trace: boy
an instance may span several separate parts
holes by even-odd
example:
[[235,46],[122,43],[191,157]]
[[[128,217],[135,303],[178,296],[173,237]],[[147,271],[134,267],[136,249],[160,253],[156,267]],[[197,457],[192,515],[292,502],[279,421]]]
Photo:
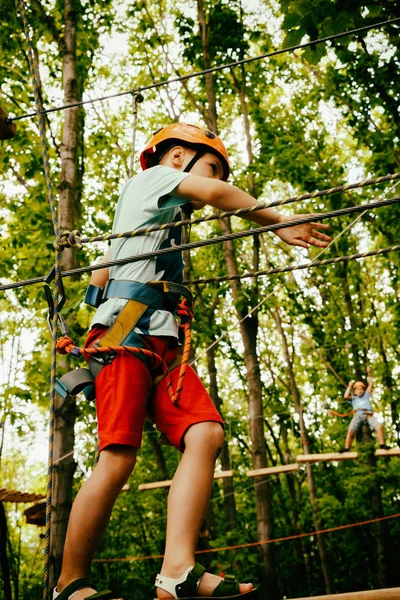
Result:
[[[157,597],[161,599],[186,597],[253,598],[257,593],[251,584],[240,584],[228,576],[224,579],[205,572],[201,565],[195,565],[194,552],[211,493],[215,462],[223,443],[223,421],[193,369],[187,369],[179,402],[172,403],[164,380],[153,388],[154,369],[135,354],[124,352],[116,355],[96,376],[96,405],[101,453],[98,464],[76,497],[71,513],[65,545],[62,572],[53,596],[59,600],[91,598],[114,598],[113,594],[97,593],[87,578],[93,556],[105,530],[116,498],[134,468],[137,451],[140,446],[146,408],[150,411],[157,427],[167,439],[183,453],[169,492],[165,555],[160,575],[156,579]],[[189,205],[195,210],[209,204],[223,211],[255,205],[255,199],[239,189],[226,183],[230,170],[227,152],[220,138],[208,130],[185,124],[172,124],[157,130],[140,156],[143,171],[128,181],[123,188],[116,210],[113,233],[145,226],[170,222],[180,218],[180,208]],[[119,319],[138,289],[156,279],[182,284],[183,261],[180,251],[151,259],[96,271],[92,274],[91,285],[105,289],[85,346],[101,343],[101,339]],[[178,356],[178,327],[173,308],[160,304],[146,310],[124,340],[131,347],[133,338],[140,346],[157,353],[170,365]],[[105,260],[122,258],[180,244],[180,227],[154,232],[149,235],[113,240]],[[330,226],[310,223],[277,231],[277,235],[289,245],[326,247],[331,238],[318,230]],[[248,214],[248,218],[262,226],[291,219],[269,209]],[[171,372],[174,390],[179,368]]]
[[340,450],[341,454],[350,450],[354,436],[360,427],[367,421],[371,430],[376,431],[380,449],[390,449],[385,443],[383,430],[382,426],[374,416],[370,400],[374,382],[371,373],[370,367],[367,367],[367,375],[368,387],[361,381],[350,381],[344,395],[344,399],[352,404],[354,415],[349,426],[345,444],[345,448]]

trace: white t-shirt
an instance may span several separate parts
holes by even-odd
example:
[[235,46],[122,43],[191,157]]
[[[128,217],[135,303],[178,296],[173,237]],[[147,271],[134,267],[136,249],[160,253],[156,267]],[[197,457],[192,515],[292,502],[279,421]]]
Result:
[[[132,230],[146,226],[159,225],[180,220],[181,216],[180,206],[188,201],[174,196],[174,191],[189,174],[169,167],[158,165],[136,175],[124,185],[117,204],[112,233],[118,233]],[[165,280],[182,284],[184,263],[181,251],[131,263],[110,267],[110,280],[127,280],[145,283],[154,280]],[[181,244],[181,226],[138,236],[111,240],[110,261],[138,255]],[[168,311],[149,308],[140,319],[135,329],[137,333],[146,335],[178,337],[178,325],[175,317]],[[127,299],[111,298],[99,306],[90,325],[101,324],[110,326],[127,303]]]
[[354,395],[352,397],[352,406],[354,410],[358,410],[363,409],[367,411],[371,411],[372,413],[372,407],[370,397],[371,399],[371,394],[367,391],[366,390],[362,396],[358,396]]

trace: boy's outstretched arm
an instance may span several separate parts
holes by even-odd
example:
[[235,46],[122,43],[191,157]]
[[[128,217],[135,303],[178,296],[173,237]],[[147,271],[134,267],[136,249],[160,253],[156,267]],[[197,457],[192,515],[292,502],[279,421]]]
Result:
[[369,367],[367,367],[367,376],[368,386],[366,390],[367,392],[371,394],[373,390],[374,380],[371,374],[371,368]]
[[348,385],[344,394],[344,399],[347,400],[351,399],[352,395],[352,387],[354,383],[354,380],[351,380],[348,384]]
[[[236,187],[222,181],[193,174],[189,174],[179,185],[173,194],[191,201],[195,210],[207,204],[213,206],[222,211],[234,210],[254,206],[258,201],[250,195]],[[321,247],[326,247],[331,240],[329,236],[317,230],[320,229],[328,230],[329,225],[312,222],[286,228],[275,232],[280,238],[288,244],[306,248],[310,245]],[[242,216],[262,226],[266,226],[295,219],[296,215],[283,215],[271,209],[264,209]]]

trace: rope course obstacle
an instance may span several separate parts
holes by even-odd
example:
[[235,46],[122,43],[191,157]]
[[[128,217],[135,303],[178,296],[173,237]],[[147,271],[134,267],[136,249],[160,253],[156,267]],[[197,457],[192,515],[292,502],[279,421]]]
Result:
[[[48,596],[50,541],[50,521],[52,494],[53,450],[56,353],[57,332],[62,323],[60,313],[64,299],[62,288],[62,277],[88,272],[101,268],[151,258],[172,252],[192,249],[281,229],[299,224],[355,213],[400,203],[400,197],[305,217],[286,222],[209,239],[122,260],[75,269],[61,273],[60,264],[60,253],[64,247],[81,247],[83,242],[87,242],[139,235],[139,231],[113,236],[95,236],[95,238],[80,238],[79,232],[59,232],[57,214],[50,173],[43,119],[43,115],[52,112],[80,106],[129,94],[133,94],[134,110],[133,148],[136,134],[137,118],[137,103],[142,101],[141,92],[148,90],[253,62],[349,36],[355,35],[399,22],[400,18],[380,22],[257,56],[167,80],[120,93],[48,109],[44,109],[39,94],[29,29],[24,0],[16,0],[17,8],[21,16],[27,44],[27,53],[35,100],[35,112],[11,118],[0,108],[0,139],[9,139],[15,136],[16,130],[15,121],[36,116],[38,120],[48,198],[50,208],[55,239],[54,245],[55,251],[54,267],[49,275],[0,286],[0,291],[17,288],[36,283],[54,282],[53,307],[51,317],[52,349],[50,396],[49,453],[47,480],[46,515],[46,540],[43,596],[45,600]],[[187,224],[242,214],[270,206],[276,206],[341,191],[345,191],[400,178],[400,172],[385,177],[322,191],[318,191],[266,205],[257,205],[249,209],[224,213],[207,218],[188,220]],[[399,250],[399,245],[362,254],[327,260],[285,269],[293,270],[348,260],[352,260]],[[258,545],[292,538],[279,539],[242,545],[243,546]],[[216,474],[216,478],[233,476],[233,471]],[[215,280],[208,279],[185,283],[210,283]],[[283,269],[255,273],[258,275],[283,271]],[[145,231],[140,231],[141,235],[157,229],[152,229]],[[170,226],[181,226],[187,223],[182,222]],[[330,529],[330,531],[341,529],[347,526]],[[254,274],[246,274],[242,277],[256,276]],[[303,535],[313,535],[326,530]],[[388,519],[400,515],[391,515]],[[210,549],[216,551],[221,549]]]
[[[165,481],[154,482],[139,484],[138,489],[140,491],[145,491],[155,489],[163,488],[167,488],[171,486],[173,480],[163,480]],[[215,472],[214,476],[214,480],[225,479],[223,478],[233,477],[234,473],[232,470]]]
[[[302,454],[296,456],[296,463],[285,464],[249,470],[245,473],[249,478],[287,473],[299,472],[301,464],[325,462],[338,462],[358,459],[359,455],[357,452],[345,452],[343,453],[335,452],[330,453],[314,454]],[[161,481],[139,484],[138,489],[140,491],[169,487],[173,481],[170,480]],[[400,448],[392,448],[387,450],[381,449],[376,450],[375,455],[378,457],[393,457],[400,456]],[[228,477],[234,477],[236,473],[232,470],[227,471],[216,472],[214,476],[215,480]]]
[[[364,204],[312,215],[307,215],[293,220],[224,235],[179,245],[125,258],[72,269],[61,273],[61,277],[67,277],[106,268],[145,260],[180,251],[195,249],[223,242],[280,230],[304,223],[311,223],[316,220],[323,220],[349,214],[358,213],[373,209],[394,205],[400,203],[400,197],[388,199]],[[311,266],[317,266],[358,259],[399,250],[400,245],[390,247],[363,253],[330,259],[313,264],[309,263],[303,266],[281,268],[277,270],[268,270],[269,273],[289,271],[298,268],[307,268]],[[48,281],[49,275],[46,275],[22,281],[0,285],[0,291],[18,288]],[[219,278],[212,278],[206,280],[184,281],[186,285],[199,282],[203,283],[222,280]],[[224,280],[241,278],[243,276],[234,276],[222,279]],[[244,276],[248,277],[255,276],[254,272]],[[267,272],[256,272],[257,275],[267,274]]]

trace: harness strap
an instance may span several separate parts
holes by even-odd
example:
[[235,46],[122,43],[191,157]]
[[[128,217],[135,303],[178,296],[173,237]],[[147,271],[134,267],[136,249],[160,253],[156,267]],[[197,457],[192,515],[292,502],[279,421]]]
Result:
[[[149,359],[152,365],[161,367],[162,371],[161,377],[156,379],[155,386],[165,377],[167,389],[172,403],[178,403],[183,387],[183,383],[187,368],[190,351],[191,336],[190,323],[193,317],[192,295],[182,286],[178,286],[186,291],[185,296],[175,310],[181,321],[180,327],[184,334],[184,341],[181,361],[178,356],[169,367],[162,357],[156,353],[144,347],[144,343],[137,344],[134,339],[141,337],[133,331],[140,318],[153,303],[150,297],[139,296],[144,302],[132,298],[128,301],[104,336],[93,347],[81,349],[75,346],[71,338],[65,335],[58,340],[56,348],[59,353],[63,354],[67,353],[77,356],[85,354],[91,362],[95,361],[99,363],[93,373],[95,378],[101,369],[107,362],[102,359],[102,355],[110,361],[117,352],[129,352],[134,353],[149,367]],[[176,295],[177,287],[171,289],[171,282],[150,282],[163,289],[163,293]],[[180,364],[176,393],[174,391],[170,372]],[[160,293],[140,283],[153,293]]]
[[96,345],[101,347],[118,346],[122,345],[123,342],[134,329],[141,316],[145,313],[149,306],[136,300],[128,300],[127,304],[123,308],[114,322],[103,337],[99,341]]

